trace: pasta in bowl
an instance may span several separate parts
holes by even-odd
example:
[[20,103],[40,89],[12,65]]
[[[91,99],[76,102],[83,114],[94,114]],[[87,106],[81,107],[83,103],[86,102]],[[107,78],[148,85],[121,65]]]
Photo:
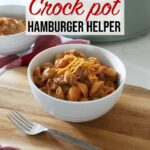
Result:
[[20,19],[12,18],[4,17],[0,17],[0,36],[7,36],[13,34],[22,33],[20,32],[25,32],[25,21]]
[[25,25],[25,6],[19,5],[0,5],[0,55],[7,55],[16,54],[27,50],[33,45],[36,40],[38,36],[34,35],[26,35],[25,30],[26,26]]
[[[40,53],[33,58],[29,65],[28,70],[28,76],[29,82],[33,95],[40,105],[51,115],[62,120],[73,122],[83,122],[92,120],[97,118],[108,112],[116,103],[120,96],[122,92],[124,86],[126,75],[125,67],[120,59],[116,56],[110,52],[102,48],[94,46],[89,45],[77,44],[67,44],[65,45],[57,46],[48,49]],[[64,64],[60,63],[67,58],[67,60]]]
[[111,93],[116,90],[117,84],[116,86],[117,80],[117,72],[112,68],[101,63],[99,59],[95,57],[87,57],[81,52],[77,50],[68,50],[64,52],[56,55],[54,60],[44,63],[37,67],[35,69],[33,73],[33,80],[37,87],[47,94],[55,97],[61,99],[71,101],[77,101],[79,102],[84,101],[88,101],[98,99],[110,94]]

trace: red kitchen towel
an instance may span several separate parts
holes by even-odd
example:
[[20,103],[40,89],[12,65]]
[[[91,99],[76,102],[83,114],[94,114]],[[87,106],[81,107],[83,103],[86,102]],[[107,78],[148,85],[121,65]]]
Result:
[[0,146],[0,150],[20,150],[20,149],[7,146],[5,147]]
[[0,145],[0,150],[21,150],[21,149],[14,147],[8,146]]
[[74,39],[66,38],[62,36],[54,35],[44,35],[46,36],[41,36],[36,40],[35,44],[32,48],[27,51],[26,51],[23,53],[18,53],[20,54],[6,56],[0,55],[0,75],[9,69],[20,66],[28,66],[28,65],[32,58],[40,52],[48,48],[59,45],[64,44],[90,44],[90,41],[85,40],[81,39]]

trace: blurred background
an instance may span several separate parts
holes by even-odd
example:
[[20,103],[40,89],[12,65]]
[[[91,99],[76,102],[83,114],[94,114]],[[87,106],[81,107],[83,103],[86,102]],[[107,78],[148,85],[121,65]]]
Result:
[[[97,45],[101,47],[103,47],[112,52],[116,54],[124,63],[126,67],[127,71],[127,78],[126,83],[129,84],[138,86],[150,89],[150,32],[147,32],[135,38],[122,41],[108,42],[92,42],[92,44]],[[26,1],[27,0],[11,0],[5,1],[7,0],[0,0],[0,5],[13,4],[21,5],[25,5]],[[98,40],[101,41],[103,40]]]

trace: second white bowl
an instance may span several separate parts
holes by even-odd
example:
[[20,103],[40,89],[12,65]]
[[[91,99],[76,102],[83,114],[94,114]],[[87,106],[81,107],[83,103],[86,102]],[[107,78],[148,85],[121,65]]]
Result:
[[[37,38],[37,36],[30,35],[26,35],[26,33],[25,32],[21,32],[23,33],[14,34],[6,36],[0,36],[0,54],[5,55],[16,54],[16,53],[24,51],[30,48],[30,46],[34,43]],[[25,20],[25,6],[17,5],[3,5],[1,6],[0,7],[0,16],[3,17],[7,17],[21,19]]]

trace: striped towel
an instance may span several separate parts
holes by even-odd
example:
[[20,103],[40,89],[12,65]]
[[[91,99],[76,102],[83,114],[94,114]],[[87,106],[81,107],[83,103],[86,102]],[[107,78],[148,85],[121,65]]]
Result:
[[40,36],[36,41],[33,47],[32,46],[29,50],[22,53],[17,54],[13,55],[6,56],[0,55],[0,75],[2,74],[9,69],[16,67],[23,66],[28,66],[29,62],[31,61],[33,57],[42,51],[48,48],[59,45],[64,44],[90,44],[90,41],[85,40],[81,39],[75,39],[67,38],[62,36],[54,35],[47,35],[43,36]]
[[1,146],[0,144],[0,150],[22,150],[20,149],[8,146]]

